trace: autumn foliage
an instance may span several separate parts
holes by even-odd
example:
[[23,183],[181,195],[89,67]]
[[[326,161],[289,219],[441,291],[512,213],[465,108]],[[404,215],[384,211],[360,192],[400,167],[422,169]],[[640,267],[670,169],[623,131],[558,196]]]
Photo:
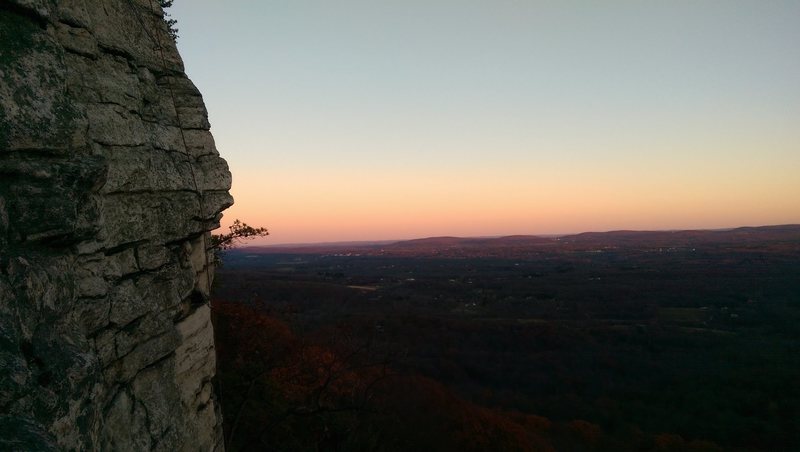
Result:
[[265,450],[449,451],[672,450],[718,451],[712,443],[687,442],[677,435],[664,434],[652,437],[637,431],[611,435],[588,421],[553,422],[545,417],[489,407],[464,399],[436,380],[402,370],[402,355],[394,352],[370,333],[353,327],[337,326],[302,334],[295,333],[287,323],[271,313],[244,305],[216,300],[213,304],[219,363],[218,377],[225,422],[225,434],[228,451]]

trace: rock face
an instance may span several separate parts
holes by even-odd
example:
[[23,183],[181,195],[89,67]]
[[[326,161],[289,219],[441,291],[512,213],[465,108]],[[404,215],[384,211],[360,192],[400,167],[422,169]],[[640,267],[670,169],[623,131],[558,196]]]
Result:
[[213,335],[207,301],[213,271],[207,249],[209,231],[217,227],[223,210],[232,204],[230,172],[215,148],[201,95],[184,73],[181,59],[168,33],[157,0],[0,0],[0,450],[213,450],[222,448],[221,417],[212,386],[215,367]]

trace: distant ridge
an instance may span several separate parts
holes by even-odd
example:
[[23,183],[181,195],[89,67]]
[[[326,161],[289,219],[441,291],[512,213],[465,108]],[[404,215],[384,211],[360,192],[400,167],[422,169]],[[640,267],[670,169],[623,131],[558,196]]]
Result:
[[654,231],[621,230],[602,232],[588,232],[560,236],[516,235],[497,237],[462,237],[444,236],[394,241],[341,242],[243,247],[231,252],[249,254],[314,254],[423,257],[510,257],[529,256],[546,247],[558,246],[567,251],[602,249],[612,249],[616,247],[686,247],[721,244],[746,245],[754,243],[785,242],[796,243],[800,252],[800,224],[750,227],[749,226],[727,229],[701,230],[676,230]]
[[246,248],[250,249],[255,248],[290,248],[313,247],[339,247],[362,246],[384,245],[387,244],[397,243],[399,240],[376,240],[372,241],[345,241],[323,242],[274,244],[250,246],[242,247],[242,249]]
[[648,231],[622,230],[603,232],[588,232],[560,237],[563,241],[579,242],[612,241],[618,242],[635,241],[645,239],[649,241],[660,241],[674,243],[678,242],[707,241],[719,242],[738,241],[742,242],[761,241],[765,239],[800,239],[800,225],[791,224],[789,225],[759,226],[757,227],[749,226],[726,229],[716,229],[706,230],[702,229],[686,230]]

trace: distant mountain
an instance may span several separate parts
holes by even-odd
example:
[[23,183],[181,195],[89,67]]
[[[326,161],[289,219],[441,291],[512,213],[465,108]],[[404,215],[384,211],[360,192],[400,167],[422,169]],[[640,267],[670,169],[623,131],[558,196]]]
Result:
[[511,236],[492,238],[471,238],[449,237],[438,237],[418,239],[396,242],[385,247],[393,249],[412,249],[419,248],[423,249],[447,247],[467,247],[471,248],[501,246],[518,246],[523,244],[534,245],[538,245],[551,242],[553,238],[547,238],[530,235],[517,235]]
[[589,232],[561,237],[562,241],[577,244],[635,245],[640,244],[672,246],[697,244],[728,243],[735,243],[742,244],[769,241],[795,241],[800,240],[800,225],[777,225],[778,226],[742,227],[730,229],[710,230],[649,231],[629,231],[625,230],[604,232]]
[[250,254],[312,254],[459,258],[504,257],[509,258],[530,257],[546,249],[550,251],[555,247],[566,252],[605,250],[619,248],[657,249],[664,248],[686,248],[723,245],[732,246],[747,246],[771,244],[794,246],[800,253],[800,225],[779,225],[778,226],[744,227],[721,230],[641,231],[624,230],[604,232],[587,232],[573,235],[555,236],[515,235],[511,236],[470,238],[443,236],[391,242],[358,242],[311,244],[261,247],[246,247],[232,252]]

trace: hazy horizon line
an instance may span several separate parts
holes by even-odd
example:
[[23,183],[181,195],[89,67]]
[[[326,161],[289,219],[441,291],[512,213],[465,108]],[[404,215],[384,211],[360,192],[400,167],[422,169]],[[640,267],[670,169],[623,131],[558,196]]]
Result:
[[562,237],[582,234],[624,232],[681,232],[698,231],[721,232],[749,228],[791,227],[795,226],[800,227],[800,223],[789,223],[785,224],[745,225],[729,227],[711,228],[662,229],[626,229],[592,230],[570,233],[513,234],[471,236],[439,235],[399,239],[352,240],[310,242],[297,242],[266,244],[245,244],[236,249],[259,248],[302,247],[327,246],[377,245],[385,245],[409,241],[439,238],[476,239],[491,239],[522,236],[529,237],[552,238]]

